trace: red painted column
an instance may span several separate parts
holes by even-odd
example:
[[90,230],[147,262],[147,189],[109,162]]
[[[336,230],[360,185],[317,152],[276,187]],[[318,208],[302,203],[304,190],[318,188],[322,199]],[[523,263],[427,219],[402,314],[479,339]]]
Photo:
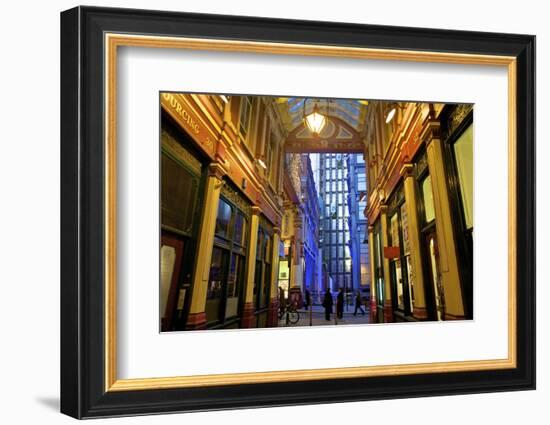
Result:
[[254,305],[252,302],[247,302],[244,306],[241,321],[241,328],[252,328],[256,327],[256,321]]
[[279,300],[278,297],[270,299],[270,303],[268,313],[267,326],[270,327],[277,327],[278,325]]
[[384,322],[386,323],[390,323],[394,321],[393,318],[393,310],[391,300],[389,300],[384,302]]
[[375,297],[371,297],[370,301],[369,316],[370,323],[377,323],[377,304],[376,299]]
[[206,316],[205,312],[201,312],[197,313],[189,313],[186,325],[186,330],[201,330],[206,329]]

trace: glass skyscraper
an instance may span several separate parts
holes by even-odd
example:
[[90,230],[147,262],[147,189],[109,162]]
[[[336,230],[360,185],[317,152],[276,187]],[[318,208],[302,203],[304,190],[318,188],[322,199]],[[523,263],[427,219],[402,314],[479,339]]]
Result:
[[332,280],[332,290],[345,289],[351,289],[355,286],[352,277],[352,259],[350,249],[349,209],[347,205],[348,183],[347,179],[348,167],[345,154],[321,154],[319,160],[319,178],[320,194],[322,203],[320,235],[323,254],[323,260],[326,265],[328,273]]

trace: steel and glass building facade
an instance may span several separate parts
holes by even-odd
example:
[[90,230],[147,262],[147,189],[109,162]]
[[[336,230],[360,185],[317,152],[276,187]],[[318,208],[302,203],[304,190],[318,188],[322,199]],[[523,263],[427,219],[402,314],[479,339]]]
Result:
[[347,169],[347,180],[348,184],[347,205],[349,213],[348,222],[348,226],[350,230],[350,240],[349,245],[352,261],[352,279],[354,289],[361,289],[364,296],[369,296],[370,278],[369,270],[368,231],[367,220],[365,214],[367,203],[367,185],[365,161],[362,154],[351,154],[346,155]]
[[352,260],[350,248],[350,230],[348,220],[350,216],[347,197],[348,189],[348,166],[345,154],[321,154],[320,159],[320,193],[322,201],[322,214],[320,235],[322,242],[323,258],[329,274],[332,278],[332,291],[340,288],[351,289],[355,286],[352,277]]

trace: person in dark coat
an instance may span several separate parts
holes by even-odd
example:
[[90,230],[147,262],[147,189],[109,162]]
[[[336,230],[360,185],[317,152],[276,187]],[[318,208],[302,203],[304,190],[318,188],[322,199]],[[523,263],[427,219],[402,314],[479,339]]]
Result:
[[307,310],[309,307],[311,303],[311,295],[309,289],[306,289],[305,292],[305,303],[304,308]]
[[325,293],[322,305],[324,307],[325,311],[325,318],[328,322],[329,321],[331,320],[330,316],[332,312],[333,302],[332,293],[331,295],[330,288],[327,288],[326,293]]
[[359,309],[364,316],[365,312],[362,307],[362,300],[360,292],[361,291],[357,291],[355,298],[355,307],[354,316],[357,315],[357,312]]
[[341,319],[343,318],[344,302],[344,292],[342,288],[340,288],[337,297],[336,311],[337,317]]
[[283,288],[279,286],[279,316],[282,317],[285,311],[286,306],[285,293]]

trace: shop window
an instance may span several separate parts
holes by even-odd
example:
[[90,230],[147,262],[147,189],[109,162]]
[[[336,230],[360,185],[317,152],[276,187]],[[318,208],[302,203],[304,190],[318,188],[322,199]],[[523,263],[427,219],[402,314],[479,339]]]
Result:
[[471,124],[462,134],[453,145],[454,156],[459,180],[461,197],[465,223],[467,229],[473,228],[473,127]]
[[240,133],[245,139],[249,131],[251,119],[252,107],[252,98],[248,96],[241,97],[241,102],[239,120]]
[[209,279],[207,290],[206,311],[205,310],[207,321],[210,322],[221,320],[220,304],[222,300],[224,277],[226,267],[228,252],[217,247],[214,247],[213,249]]
[[375,255],[376,291],[377,301],[378,305],[383,305],[384,299],[384,280],[382,262],[382,249],[381,242],[380,231],[381,230],[377,229],[374,234],[375,248]]
[[256,256],[256,263],[254,285],[254,291],[253,289],[256,310],[260,310],[267,307],[270,295],[271,279],[271,257],[272,253],[271,238],[269,234],[264,229],[260,227],[258,231],[258,238]]
[[229,229],[231,217],[232,210],[230,205],[221,198],[219,201],[217,217],[215,230],[215,234],[222,237],[227,238],[229,235]]
[[264,275],[262,291],[262,298],[260,302],[260,308],[264,308],[268,306],[270,297],[271,283],[271,258],[272,252],[271,243],[271,239],[266,233],[266,237],[264,241],[265,248],[264,251]]
[[412,315],[414,308],[414,283],[413,279],[412,266],[410,256],[410,245],[408,221],[408,214],[405,202],[400,207],[401,220],[401,224],[403,245],[402,250],[405,262],[406,273],[406,284],[408,285],[409,293],[409,308]]
[[435,298],[436,316],[438,321],[443,319],[443,292],[439,274],[439,267],[437,251],[437,242],[435,232],[433,232],[428,234],[426,239],[428,246],[429,257],[428,262],[429,264],[428,271]]
[[160,279],[161,283],[160,288],[160,293],[161,317],[167,316],[166,315],[169,293],[171,286],[173,274],[175,266],[176,256],[176,250],[173,246],[163,245],[161,248],[160,254],[161,268],[160,266],[161,274]]
[[432,184],[430,174],[424,178],[421,184],[423,198],[424,208],[424,217],[425,223],[431,223],[435,218],[435,212],[433,196]]
[[[403,310],[405,305],[404,300],[404,285],[402,272],[401,259],[399,258],[392,259],[390,264],[392,275],[394,281],[396,294],[397,304],[398,309]],[[397,212],[390,218],[390,223],[391,245],[395,247],[400,247],[399,228],[399,216]]]
[[227,297],[225,315],[226,318],[233,317],[238,315],[238,305],[240,289],[241,289],[244,276],[244,265],[245,261],[244,256],[238,255],[232,255],[227,282]]
[[213,249],[209,279],[207,290],[206,315],[209,323],[222,323],[228,319],[238,316],[239,299],[242,295],[242,290],[244,279],[246,257],[245,256],[246,234],[247,220],[244,213],[224,198],[219,198],[218,211],[215,230],[216,236]]
[[235,218],[234,233],[233,237],[234,243],[242,246],[246,246],[246,219],[241,213],[237,213]]
[[192,231],[193,220],[198,192],[199,180],[183,166],[163,152],[161,168],[162,172],[161,179],[161,220],[163,225],[185,233],[189,235]]

